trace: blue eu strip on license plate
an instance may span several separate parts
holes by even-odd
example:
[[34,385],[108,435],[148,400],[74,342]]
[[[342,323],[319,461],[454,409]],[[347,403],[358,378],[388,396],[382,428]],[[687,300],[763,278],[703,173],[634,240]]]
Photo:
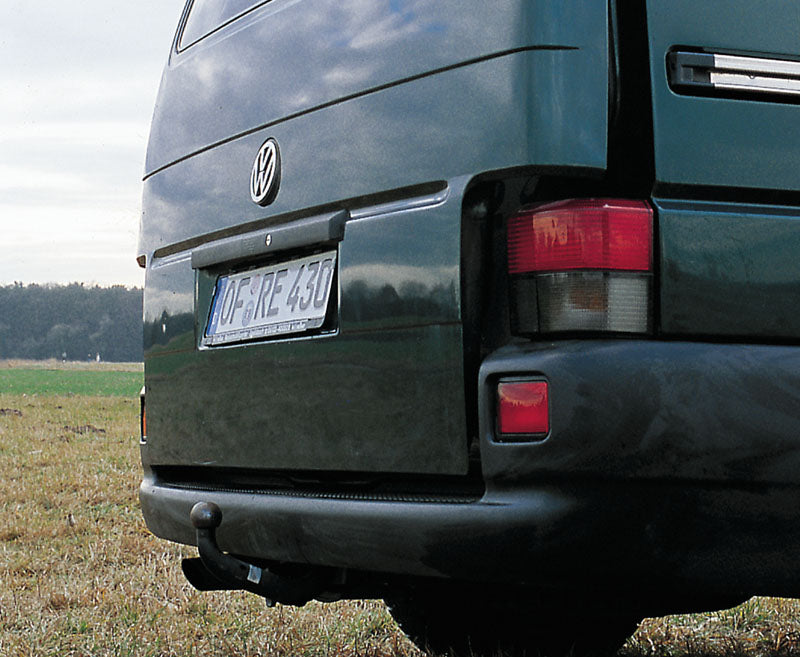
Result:
[[205,347],[283,335],[302,333],[321,327],[325,320],[336,264],[336,251],[332,251],[234,274],[220,276],[217,281],[210,313],[202,342]]

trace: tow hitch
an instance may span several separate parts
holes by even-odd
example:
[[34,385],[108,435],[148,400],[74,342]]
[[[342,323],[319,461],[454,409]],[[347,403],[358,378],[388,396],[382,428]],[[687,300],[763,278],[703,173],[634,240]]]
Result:
[[200,558],[182,560],[182,569],[189,582],[200,591],[221,590],[246,590],[265,598],[269,607],[277,603],[301,606],[324,593],[333,582],[335,571],[331,569],[308,568],[300,575],[279,575],[267,569],[222,552],[217,545],[216,532],[222,521],[222,512],[218,505],[208,502],[200,502],[194,505],[190,513],[190,519],[196,530],[197,542]]

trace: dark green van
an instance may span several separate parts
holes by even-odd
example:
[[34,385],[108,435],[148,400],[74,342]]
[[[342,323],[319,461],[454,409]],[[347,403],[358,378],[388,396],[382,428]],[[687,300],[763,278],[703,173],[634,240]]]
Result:
[[352,597],[381,597],[413,640],[436,651],[550,654],[612,650],[648,615],[731,606],[755,594],[800,596],[795,560],[800,538],[800,14],[782,0],[647,0],[227,0],[189,0],[175,38],[156,105],[146,165],[139,262],[146,270],[141,504],[148,528],[165,539],[199,546],[200,557],[182,563],[188,579],[199,589],[247,589],[284,605]]

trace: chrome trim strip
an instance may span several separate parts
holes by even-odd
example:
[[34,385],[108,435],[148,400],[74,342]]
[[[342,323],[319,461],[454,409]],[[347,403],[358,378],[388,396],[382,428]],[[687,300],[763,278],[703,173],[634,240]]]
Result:
[[683,90],[730,91],[754,95],[779,94],[786,96],[800,96],[800,62],[788,60],[706,53],[684,52],[671,52],[668,56],[670,86]]
[[717,89],[772,94],[800,95],[800,80],[796,80],[750,76],[743,74],[718,73],[710,72],[712,86]]
[[350,215],[350,219],[360,219],[399,212],[424,209],[437,206],[447,201],[450,194],[450,190],[449,185],[434,193],[429,195],[413,197],[387,203],[363,207],[351,210]]
[[711,84],[716,88],[757,93],[775,93],[795,95],[800,95],[800,62],[722,55],[714,55],[714,64],[715,68],[709,71]]
[[746,73],[748,75],[766,75],[778,77],[800,77],[800,62],[784,60],[714,54],[714,65],[716,69]]

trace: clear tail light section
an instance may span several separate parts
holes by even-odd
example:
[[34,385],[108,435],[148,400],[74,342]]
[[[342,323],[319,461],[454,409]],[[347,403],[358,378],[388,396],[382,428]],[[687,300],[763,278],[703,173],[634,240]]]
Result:
[[653,211],[647,202],[615,199],[577,199],[523,208],[508,221],[508,262],[511,285],[512,324],[517,334],[579,332],[649,333],[652,326]]

